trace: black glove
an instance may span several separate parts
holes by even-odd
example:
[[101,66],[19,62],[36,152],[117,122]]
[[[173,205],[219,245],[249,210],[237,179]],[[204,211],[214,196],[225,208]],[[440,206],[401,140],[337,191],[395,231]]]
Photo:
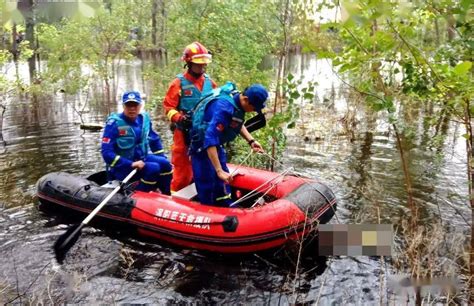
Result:
[[188,131],[190,130],[192,126],[192,122],[191,117],[187,114],[183,114],[185,115],[182,115],[176,124],[179,129],[187,132]]

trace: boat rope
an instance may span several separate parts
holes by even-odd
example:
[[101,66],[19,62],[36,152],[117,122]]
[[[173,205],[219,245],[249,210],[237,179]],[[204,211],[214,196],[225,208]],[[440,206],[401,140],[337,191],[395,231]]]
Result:
[[236,173],[239,168],[243,165],[252,154],[253,152],[251,149],[249,152],[242,162],[238,165],[237,166],[237,167],[229,174],[233,177]]
[[[272,156],[265,152],[261,152],[260,154],[262,154],[271,160],[281,165],[282,166],[284,166],[284,164],[280,161],[272,157]],[[313,189],[326,199],[326,202],[328,203],[332,202],[326,197],[326,195],[321,192],[316,188],[313,186],[310,187]],[[308,178],[299,173],[293,171],[291,174],[296,177],[299,178],[303,179],[307,179]],[[337,215],[334,211],[334,215],[336,219],[339,223],[341,223]],[[291,169],[294,169],[291,167],[287,168],[288,172],[292,171]],[[333,210],[335,210],[334,209],[332,205],[331,207]]]
[[[281,166],[285,166],[282,162],[276,159],[266,152],[259,153],[265,156],[272,161],[273,161],[281,165]],[[302,177],[304,176],[298,173],[294,172],[294,168],[292,167],[288,167],[287,169],[289,173],[295,176]]]
[[[274,188],[280,183],[282,182],[282,180],[278,180],[277,182],[275,179],[275,182],[271,183],[270,187],[265,191],[265,193],[260,196],[251,207],[252,208],[256,206],[257,205],[263,205],[264,202],[262,202],[263,198]],[[284,175],[290,171],[290,169],[288,169],[281,173],[281,177],[283,180]]]
[[[283,176],[289,171],[283,172],[272,178],[264,182],[260,185],[242,197],[230,204],[229,206],[232,207],[239,203],[244,201],[251,197],[255,194],[259,192],[264,190],[259,190],[266,185],[270,184],[273,181]],[[270,186],[271,187],[266,187],[268,188],[272,187]]]

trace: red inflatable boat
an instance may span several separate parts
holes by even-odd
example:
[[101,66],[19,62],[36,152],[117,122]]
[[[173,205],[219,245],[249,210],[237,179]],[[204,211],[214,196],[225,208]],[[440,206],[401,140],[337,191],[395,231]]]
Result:
[[[297,240],[317,232],[317,224],[328,222],[335,213],[336,199],[331,190],[320,181],[240,166],[232,184],[233,198],[236,204],[233,208],[226,208],[204,205],[178,193],[172,196],[168,196],[155,192],[145,193],[124,190],[114,196],[98,214],[99,217],[135,226],[139,235],[171,243],[183,247],[222,253],[250,253],[280,247],[292,240]],[[113,190],[108,186],[103,172],[84,178],[66,173],[57,172],[45,175],[37,182],[37,195],[42,203],[60,205],[78,212],[89,213]],[[237,168],[233,165],[228,165],[231,173]]]

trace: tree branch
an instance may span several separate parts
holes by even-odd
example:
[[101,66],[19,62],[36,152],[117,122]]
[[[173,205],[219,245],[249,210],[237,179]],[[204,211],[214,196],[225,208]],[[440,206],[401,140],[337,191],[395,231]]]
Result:
[[419,66],[423,66],[419,61],[415,53],[414,49],[416,49],[426,64],[430,69],[433,74],[436,78],[438,82],[442,81],[434,69],[429,62],[425,57],[420,54],[422,54],[420,50],[414,46],[411,45],[399,32],[387,18],[386,20],[388,24],[397,35],[403,42],[407,47],[410,52]]

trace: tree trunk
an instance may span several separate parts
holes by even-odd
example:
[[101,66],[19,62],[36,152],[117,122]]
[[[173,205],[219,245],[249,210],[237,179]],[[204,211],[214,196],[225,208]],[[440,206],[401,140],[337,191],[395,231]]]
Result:
[[36,58],[35,54],[36,52],[35,41],[36,43],[35,34],[35,29],[34,31],[35,23],[34,5],[35,6],[34,0],[27,0],[18,2],[18,9],[21,10],[25,18],[25,26],[26,30],[25,34],[25,38],[29,43],[29,47],[34,52],[32,56],[28,59],[28,63],[30,80],[30,84],[35,83],[36,73]]
[[110,112],[111,95],[110,90],[109,67],[109,59],[107,54],[104,59],[104,65],[102,73],[105,86],[105,93],[106,99],[107,111]]
[[435,18],[435,24],[434,22],[435,28],[435,32],[436,36],[435,36],[437,46],[438,45],[440,45],[440,36],[439,25],[438,18]]
[[[474,138],[470,110],[470,100],[466,98],[465,119],[466,132],[468,136],[466,141],[467,161],[468,188],[469,188],[468,192],[471,211],[472,220],[474,220],[474,163]],[[471,224],[471,234],[470,261],[470,274],[471,276],[469,280],[469,298],[471,305],[474,304],[474,277],[473,279],[474,271],[474,224]]]
[[[279,56],[278,69],[277,76],[277,80],[275,96],[275,102],[273,106],[273,115],[277,114],[278,108],[278,104],[282,104],[281,98],[282,100],[281,85],[283,80],[284,58],[285,60],[284,50]],[[272,137],[272,150],[271,155],[272,157],[270,169],[272,171],[274,171],[276,151],[276,144],[277,140],[274,134]]]
[[15,73],[16,81],[17,85],[20,84],[19,68],[19,64],[18,62],[19,56],[18,41],[19,35],[17,31],[17,27],[16,23],[13,24],[12,35],[12,45],[11,52],[13,56],[13,58],[15,69]]
[[456,33],[455,29],[456,21],[453,15],[448,15],[447,19],[448,23],[447,28],[447,32],[448,42],[451,42],[455,37]]
[[111,75],[111,91],[110,98],[114,100],[115,102],[115,98],[117,95],[116,93],[118,85],[118,70],[120,66],[120,59],[118,59],[118,62],[116,66],[114,57],[112,57],[111,60],[110,77]]
[[12,53],[14,62],[17,63],[19,55],[17,39],[18,39],[18,37],[17,26],[15,22],[13,25],[12,32],[12,45],[11,50],[10,52]]
[[[402,165],[402,168],[405,180],[405,186],[407,194],[407,203],[409,208],[411,212],[410,221],[410,232],[412,233],[417,229],[418,213],[416,205],[414,200],[412,187],[411,180],[411,176],[409,171],[408,162],[402,140],[403,135],[399,131],[396,124],[392,124],[393,129],[394,129],[401,161]],[[372,63],[371,68],[374,77],[373,78],[374,84],[378,91],[382,91],[385,98],[392,97],[393,93],[389,90],[385,84],[380,70],[381,70],[382,65],[381,61],[377,60]],[[378,30],[378,24],[376,20],[374,20],[371,29],[371,36],[374,36]],[[375,48],[371,51],[375,54],[376,51]],[[416,303],[420,302],[417,297]]]
[[[153,48],[152,55],[155,66],[159,65],[161,67],[165,65],[164,43],[165,31],[165,23],[166,17],[165,4],[163,0],[153,0],[152,7],[152,27],[151,36]],[[158,13],[160,13],[159,19],[158,17]],[[160,29],[158,30],[158,25]]]
[[153,47],[156,47],[157,45],[156,32],[157,34],[157,20],[156,20],[158,8],[158,0],[153,0],[152,6],[152,10],[151,17],[152,25],[151,38]]
[[107,110],[110,114],[110,101],[111,97],[110,92],[110,86],[108,78],[106,78],[108,77],[104,78],[105,88],[106,100]]
[[6,106],[5,106],[2,104],[0,104],[0,142],[4,143],[3,134],[3,122],[4,114],[6,110]]
[[157,2],[160,0],[153,0],[152,5],[152,13],[151,17],[152,25],[151,35],[152,45],[152,51],[151,53],[154,66],[158,66],[159,62],[160,62],[159,57],[159,48],[157,40],[157,16],[159,3]]
[[[289,9],[290,1],[286,0],[282,18],[283,34],[284,32],[283,43],[283,48],[279,54],[277,80],[275,96],[275,102],[273,106],[273,115],[277,114],[278,108],[279,104],[281,110],[283,106],[282,99],[283,94],[282,91],[281,86],[285,72],[284,66],[289,47],[290,38],[288,33],[289,27]],[[270,170],[274,171],[276,152],[276,144],[277,140],[274,135],[272,138],[272,143],[271,154],[272,158],[270,166]]]
[[402,166],[403,173],[405,178],[405,186],[407,193],[407,200],[409,208],[411,212],[410,224],[413,231],[417,228],[417,219],[418,221],[417,214],[418,214],[414,199],[413,198],[413,193],[410,174],[408,166],[408,161],[403,147],[402,138],[401,134],[399,132],[396,124],[392,124],[395,134],[400,155]]
[[37,34],[35,37],[35,47],[36,61],[37,69],[38,73],[41,73],[40,59],[41,61],[40,53],[36,51],[39,49],[39,42]]
[[110,12],[108,13],[112,13],[112,0],[104,0],[104,7]]
[[164,67],[167,63],[167,52],[165,47],[166,27],[166,20],[167,20],[166,16],[166,12],[165,1],[163,0],[159,0],[160,5],[161,9],[161,21],[160,25],[159,52],[159,57],[162,64]]

